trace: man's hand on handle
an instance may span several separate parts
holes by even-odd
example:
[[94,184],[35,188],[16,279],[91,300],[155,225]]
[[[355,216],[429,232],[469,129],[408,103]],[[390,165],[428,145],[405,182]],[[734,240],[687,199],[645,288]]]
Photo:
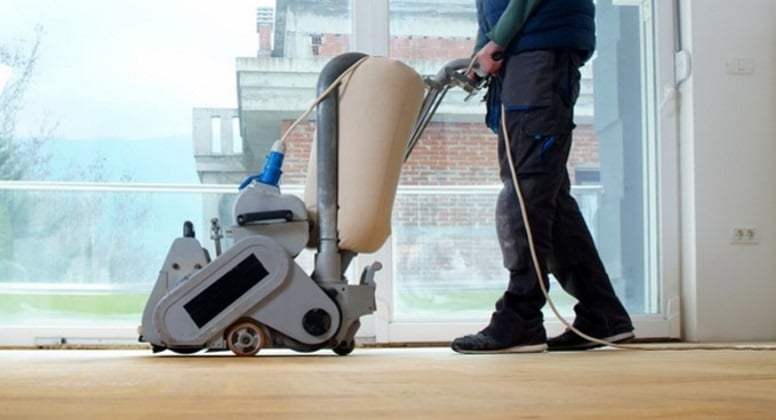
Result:
[[503,65],[503,48],[494,42],[490,41],[478,51],[475,56],[475,61],[476,59],[478,69],[477,73],[481,75],[498,75]]

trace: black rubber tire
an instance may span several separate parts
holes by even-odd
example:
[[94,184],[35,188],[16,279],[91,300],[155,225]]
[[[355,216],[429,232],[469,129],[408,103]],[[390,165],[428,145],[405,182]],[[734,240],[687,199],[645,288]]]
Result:
[[352,341],[348,343],[342,343],[333,349],[334,353],[335,353],[340,356],[344,356],[348,355],[354,350],[355,346],[355,343],[356,342]]

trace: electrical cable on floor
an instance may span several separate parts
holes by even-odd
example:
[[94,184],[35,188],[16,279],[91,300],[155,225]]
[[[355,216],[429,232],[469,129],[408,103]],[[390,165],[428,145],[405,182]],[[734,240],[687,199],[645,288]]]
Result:
[[550,308],[554,314],[561,322],[567,328],[588,341],[605,346],[628,350],[654,351],[665,350],[765,350],[772,351],[776,350],[776,346],[766,345],[723,345],[697,344],[677,346],[665,345],[658,346],[654,345],[647,346],[634,344],[619,344],[596,338],[581,332],[562,316],[549,295],[547,288],[543,280],[543,275],[536,251],[532,233],[524,200],[519,184],[519,180],[514,164],[510,145],[511,143],[506,125],[505,108],[502,103],[501,108],[501,127],[511,174],[526,232],[530,253],[538,282]]

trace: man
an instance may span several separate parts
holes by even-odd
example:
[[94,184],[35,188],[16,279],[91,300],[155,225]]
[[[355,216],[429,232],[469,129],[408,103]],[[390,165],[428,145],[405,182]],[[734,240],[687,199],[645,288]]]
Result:
[[[566,166],[572,140],[573,108],[579,93],[580,68],[590,57],[595,47],[594,0],[477,0],[479,29],[475,57],[480,71],[490,75],[487,121],[489,127],[499,134],[498,156],[503,187],[497,201],[496,224],[504,265],[509,271],[508,287],[495,305],[489,324],[480,332],[455,339],[450,346],[455,352],[466,353],[536,352],[595,348],[600,344],[584,339],[570,330],[548,341],[544,330],[542,308],[546,302],[533,263],[505,145],[505,133],[525,204],[544,284],[548,286],[547,272],[552,272],[564,289],[576,299],[574,327],[588,335],[611,342],[622,342],[634,338],[632,321],[615,293],[575,200],[570,194],[570,184]],[[502,118],[507,132],[502,130]]]

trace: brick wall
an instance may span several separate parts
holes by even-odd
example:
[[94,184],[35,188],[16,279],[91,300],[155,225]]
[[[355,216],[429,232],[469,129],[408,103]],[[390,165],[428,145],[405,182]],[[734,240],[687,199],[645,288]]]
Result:
[[[395,288],[399,291],[397,305],[402,305],[401,298],[421,290],[438,287],[449,288],[451,283],[465,284],[467,288],[499,289],[504,276],[500,252],[493,225],[497,188],[463,193],[447,190],[398,195],[393,206],[393,240]],[[497,153],[497,137],[481,123],[431,123],[401,171],[400,186],[490,186],[499,184]],[[399,60],[416,59],[446,60],[470,56],[474,40],[468,37],[451,38],[410,36],[390,38],[390,56]],[[314,123],[302,123],[289,137],[282,182],[286,184],[305,184],[311,141],[314,136]],[[597,167],[599,160],[599,142],[591,125],[577,127],[568,164],[569,175],[574,185],[575,166]],[[332,57],[349,50],[350,34],[323,34],[313,53],[325,57]],[[291,122],[283,121],[281,128],[284,133]],[[428,297],[422,290],[419,296]]]
[[[389,39],[389,53],[390,57],[402,60],[420,58],[445,61],[451,59],[471,56],[474,40],[470,37],[454,37],[450,38],[421,36],[395,37]],[[323,57],[332,57],[350,50],[351,34],[319,34],[321,42],[317,47],[317,51],[312,54]]]
[[[415,151],[403,169],[401,181],[402,185],[477,185],[498,183],[496,151],[496,137],[482,124],[430,124]],[[470,56],[475,39],[467,37],[392,36],[390,40],[390,56],[399,60],[414,59],[429,59],[442,60]],[[295,184],[303,182],[309,151],[309,142],[312,138],[314,128],[309,124],[301,124],[295,131],[289,143],[284,178],[285,182]],[[574,145],[568,162],[569,176],[574,184],[574,166],[597,167],[599,161],[598,142],[592,126],[581,126],[576,128]],[[320,34],[321,44],[317,47],[319,56],[332,57],[349,50],[351,34]],[[283,122],[282,129],[286,130],[290,123]]]
[[[392,238],[395,284],[400,296],[417,294],[428,296],[423,290],[446,288],[455,283],[464,284],[467,289],[499,289],[504,276],[500,251],[493,227],[497,190],[493,189],[474,194],[444,191],[418,194],[402,194],[397,196],[393,206]],[[420,186],[469,186],[498,185],[497,137],[481,124],[449,123],[445,124],[431,123],[401,171],[400,184]],[[304,184],[306,176],[310,147],[314,134],[314,123],[300,123],[288,139],[283,179],[284,184]],[[580,126],[576,130],[569,166],[573,184],[574,165],[581,164],[589,166],[598,162],[598,142],[591,126]],[[283,133],[290,126],[290,121],[284,121],[282,127]]]
[[[397,305],[402,305],[401,297],[414,294],[417,289],[426,290],[438,287],[447,288],[454,283],[465,284],[468,289],[500,288],[503,275],[501,255],[493,226],[497,189],[487,189],[478,193],[446,191],[400,194],[393,203],[393,240],[395,288],[401,291]],[[431,123],[402,169],[400,186],[485,186],[498,185],[497,137],[482,123]],[[392,37],[390,41],[390,57],[402,60],[423,58],[441,60],[469,56],[473,42],[470,38]],[[282,183],[298,185],[305,183],[311,143],[315,133],[314,123],[305,122],[298,125],[288,139]],[[596,167],[599,161],[598,141],[592,126],[577,126],[568,165],[572,185],[575,166]],[[323,35],[316,51],[321,56],[334,56],[349,49],[350,35]],[[281,132],[287,131],[292,121],[282,121]],[[420,296],[428,297],[427,293],[421,291]]]
[[[281,181],[285,184],[298,185],[305,183],[312,139],[314,138],[315,126],[313,122],[303,122],[298,124],[286,141],[286,151],[283,164],[283,173]],[[281,121],[281,133],[285,133],[294,121]]]
[[[445,186],[458,185],[492,185],[499,184],[497,154],[497,137],[482,124],[454,123],[430,123],[402,170],[400,181],[401,185],[441,185]],[[286,145],[287,149],[284,167],[283,182],[287,184],[303,184],[306,176],[310,145],[314,135],[314,123],[305,122],[298,125],[288,139]],[[598,167],[599,157],[598,140],[591,125],[577,126],[574,132],[574,140],[568,164],[569,176],[574,184],[574,166]],[[281,132],[285,132],[292,122],[283,120]]]
[[391,37],[390,42],[389,51],[391,57],[402,60],[407,59],[416,59],[421,58],[444,61],[464,57],[468,57],[471,55],[474,41],[471,37],[456,37],[452,38],[432,37],[425,36],[419,37],[410,36],[408,37]]
[[324,57],[333,57],[342,53],[349,51],[350,41],[351,36],[348,34],[323,34],[321,38],[322,42],[318,49],[318,54],[313,54]]

